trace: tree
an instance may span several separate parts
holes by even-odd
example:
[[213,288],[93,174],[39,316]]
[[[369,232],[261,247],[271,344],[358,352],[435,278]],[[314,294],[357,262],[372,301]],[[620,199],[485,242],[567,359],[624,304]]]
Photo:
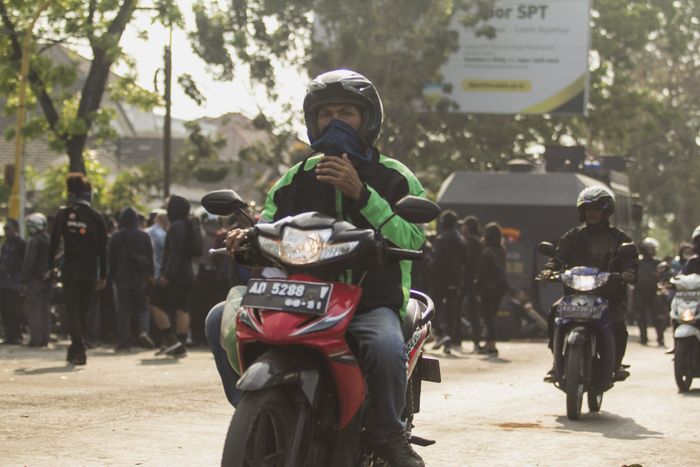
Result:
[[[25,131],[29,137],[47,132],[52,147],[69,155],[69,171],[85,173],[84,153],[89,136],[101,140],[114,134],[110,126],[111,110],[100,107],[106,90],[116,99],[148,107],[157,104],[158,97],[137,87],[133,71],[118,79],[109,76],[112,66],[117,63],[134,65],[119,47],[123,32],[137,13],[152,15],[153,20],[169,25],[183,24],[180,12],[174,0],[156,0],[152,7],[139,9],[138,0],[55,0],[47,11],[45,19],[37,28],[30,64],[29,81],[32,97],[29,103],[38,106],[43,113],[26,124]],[[0,0],[0,17],[3,33],[0,37],[0,91],[9,98],[5,101],[5,111],[12,112],[17,105],[13,97],[17,84],[16,78],[21,58],[21,36],[33,11],[38,7],[39,0]],[[52,46],[65,43],[89,46],[92,53],[88,70],[80,83],[76,70],[77,64],[57,64],[48,54]]]
[[[583,144],[595,155],[626,155],[633,188],[641,193],[651,219],[671,229],[675,241],[685,237],[693,224],[700,222],[699,181],[700,83],[697,79],[700,63],[700,3],[692,0],[599,0],[593,4],[591,23],[592,36],[589,115],[585,117],[457,114],[449,101],[432,102],[422,94],[426,83],[441,83],[440,67],[456,46],[456,33],[451,29],[456,14],[463,27],[479,28],[479,33],[492,34],[485,19],[491,0],[471,0],[426,2],[419,0],[381,0],[366,2],[290,0],[285,2],[238,0],[226,10],[208,10],[200,6],[198,21],[200,55],[224,75],[229,74],[256,49],[263,56],[251,70],[260,78],[272,79],[269,57],[296,58],[296,63],[302,63],[310,76],[338,67],[356,69],[372,79],[382,93],[386,115],[379,149],[410,164],[430,190],[436,190],[446,175],[455,170],[496,170],[514,156],[526,155],[541,145]],[[284,43],[274,48],[275,38],[285,37]],[[295,111],[297,120],[301,118],[300,108]],[[244,40],[252,35],[257,41]]]

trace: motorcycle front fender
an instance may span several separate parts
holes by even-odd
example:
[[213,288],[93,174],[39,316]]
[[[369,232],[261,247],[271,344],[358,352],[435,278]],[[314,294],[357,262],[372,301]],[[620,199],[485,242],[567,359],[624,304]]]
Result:
[[272,387],[293,385],[299,387],[309,403],[313,405],[319,384],[320,374],[318,365],[319,357],[313,350],[296,347],[284,347],[269,350],[252,363],[239,379],[236,386],[240,391],[253,391]]
[[674,338],[679,338],[696,337],[700,341],[700,330],[696,327],[692,325],[688,324],[680,324],[676,329],[674,333]]

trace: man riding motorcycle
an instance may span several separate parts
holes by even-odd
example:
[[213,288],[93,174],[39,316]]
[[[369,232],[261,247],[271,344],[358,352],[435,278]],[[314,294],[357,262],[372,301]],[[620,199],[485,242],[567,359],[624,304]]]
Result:
[[[314,153],[285,173],[268,193],[261,222],[276,221],[286,216],[313,211],[349,221],[359,228],[381,228],[382,235],[399,248],[420,249],[425,239],[422,228],[395,216],[383,225],[392,214],[392,206],[406,195],[424,196],[424,190],[414,175],[401,163],[383,155],[373,146],[379,135],[383,117],[382,103],[374,85],[364,76],[350,70],[335,70],[317,76],[309,85],[303,107],[308,134]],[[371,401],[366,434],[376,453],[392,466],[399,467],[424,466],[423,460],[414,451],[405,436],[401,414],[405,403],[407,358],[401,326],[410,290],[410,261],[387,263],[362,275],[363,271],[347,271],[341,280],[363,285],[362,300],[348,330],[357,342]],[[232,371],[219,342],[219,332],[223,307],[215,307],[207,317],[206,332],[229,401],[235,406],[240,397],[235,387],[238,376]],[[233,254],[244,240],[247,230],[235,229],[227,234],[226,247]]]
[[[541,278],[546,279],[555,271],[576,266],[597,267],[600,271],[620,273],[622,282],[610,286],[607,293],[611,311],[615,317],[613,328],[616,352],[614,381],[624,380],[630,373],[621,365],[626,349],[628,335],[624,319],[626,292],[626,285],[636,282],[638,263],[636,256],[623,263],[616,258],[616,252],[621,244],[631,242],[630,237],[620,230],[610,225],[609,218],[615,211],[615,201],[613,193],[603,186],[592,186],[580,191],[576,204],[581,224],[565,233],[557,244],[557,258],[549,260],[540,274]],[[549,349],[553,349],[553,338],[556,313],[556,307],[552,306],[548,318]],[[545,376],[545,381],[550,382],[555,378],[554,366]]]
[[688,260],[683,269],[683,274],[700,274],[700,225],[694,229],[692,235],[692,239],[693,247],[695,255]]

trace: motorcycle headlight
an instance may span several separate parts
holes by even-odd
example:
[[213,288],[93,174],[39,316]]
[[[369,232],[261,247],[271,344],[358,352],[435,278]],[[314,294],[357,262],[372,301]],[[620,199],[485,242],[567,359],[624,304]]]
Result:
[[679,320],[683,323],[693,322],[695,319],[696,314],[696,310],[692,308],[685,308],[680,312],[679,316]]
[[596,274],[566,274],[562,275],[562,282],[567,286],[573,289],[584,292],[594,290],[600,287],[607,282],[609,275],[605,273],[600,273]]
[[258,237],[259,246],[263,251],[280,259],[288,264],[297,265],[304,265],[341,256],[349,253],[358,245],[359,241],[354,241],[338,243],[327,243],[332,233],[332,229],[312,230],[302,230],[290,227],[285,227],[281,240],[270,239],[263,236]]

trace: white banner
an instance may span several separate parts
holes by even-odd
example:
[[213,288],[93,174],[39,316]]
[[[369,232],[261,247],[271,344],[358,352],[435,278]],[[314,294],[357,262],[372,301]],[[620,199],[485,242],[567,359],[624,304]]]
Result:
[[588,78],[589,18],[589,0],[543,0],[530,3],[507,0],[495,0],[487,24],[496,29],[493,39],[476,35],[477,28],[466,29],[459,26],[459,18],[455,18],[455,29],[460,35],[458,51],[451,56],[442,70],[445,84],[451,85],[451,91],[443,94],[444,88],[431,87],[425,91],[429,94],[442,94],[458,104],[460,113],[544,114],[552,113],[585,114]]

